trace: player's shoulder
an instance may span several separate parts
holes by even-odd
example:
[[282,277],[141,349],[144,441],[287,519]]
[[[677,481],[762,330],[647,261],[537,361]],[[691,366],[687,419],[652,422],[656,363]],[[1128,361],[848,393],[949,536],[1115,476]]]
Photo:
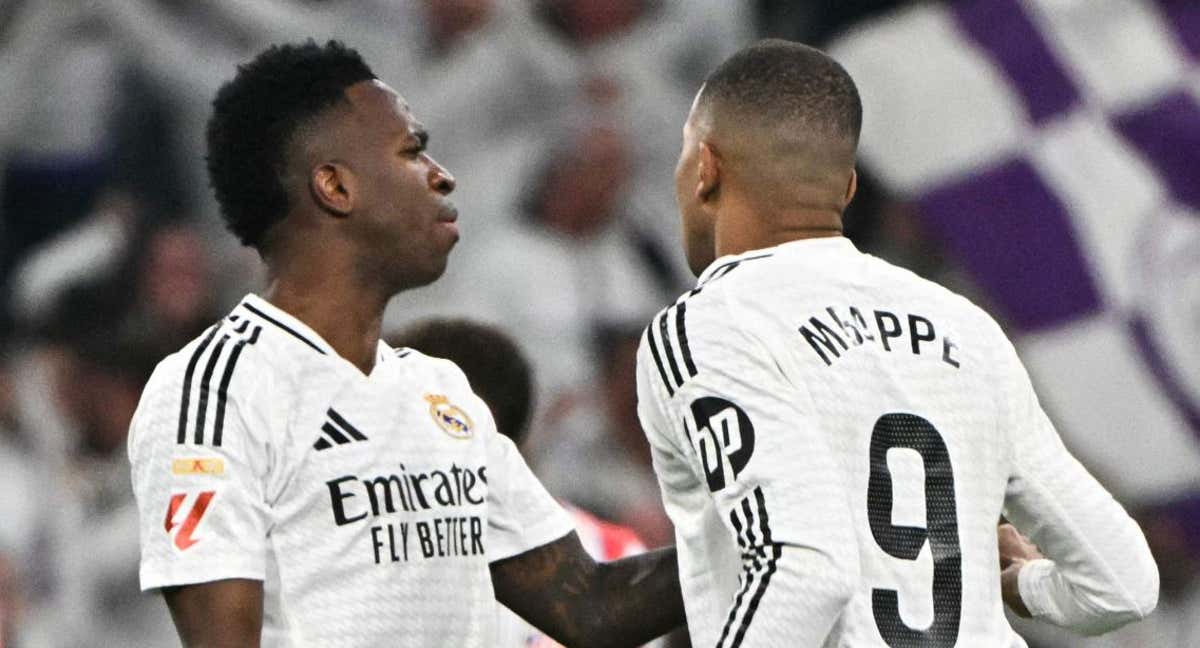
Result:
[[408,369],[412,371],[428,382],[435,384],[469,388],[469,383],[464,373],[458,365],[452,361],[447,359],[428,355],[415,349],[407,347],[390,348],[393,359],[404,362]]
[[952,324],[959,332],[973,335],[982,331],[986,336],[1003,335],[998,324],[988,312],[969,298],[943,284],[922,276],[911,270],[866,253],[861,253],[864,269],[857,279],[869,285],[870,292],[898,305],[905,305],[915,308],[919,306],[923,315],[934,317],[944,324]]
[[772,251],[760,251],[719,259],[702,273],[695,287],[655,314],[642,334],[638,362],[645,372],[656,375],[662,382],[668,395],[672,395],[685,384],[700,375],[704,366],[723,362],[722,358],[739,353],[752,338],[747,335],[746,322],[754,319],[754,314],[745,312],[742,307],[747,291],[761,291],[761,276],[773,274]]
[[773,279],[783,275],[781,268],[787,261],[777,248],[762,250],[755,250],[737,255],[730,255],[716,260],[699,276],[696,287],[683,294],[679,299],[693,302],[693,308],[708,309],[715,308],[725,296],[757,293],[763,290],[769,290]]
[[461,380],[466,383],[467,377],[453,361],[420,352],[414,348],[404,347],[392,348],[392,355],[412,366],[414,370],[436,377],[451,380]]
[[773,250],[761,250],[723,257],[712,263],[700,276],[695,287],[683,293],[671,304],[656,314],[654,326],[662,327],[664,321],[672,317],[687,320],[705,327],[721,328],[731,322],[727,312],[731,298],[754,300],[757,295],[771,290],[770,281],[765,279],[780,276],[779,262]]
[[214,323],[188,343],[159,362],[144,388],[134,427],[152,427],[157,430],[166,430],[172,421],[178,421],[179,437],[202,444],[219,438],[234,409],[244,416],[258,410],[265,415],[299,393],[297,387],[314,366],[308,361],[332,353],[314,333],[259,299],[249,295],[227,315]]
[[231,385],[236,379],[238,383],[260,381],[266,374],[288,373],[292,367],[271,349],[270,335],[262,324],[241,316],[236,311],[214,323],[180,349],[159,362],[146,387],[147,391],[180,387],[186,384],[196,384],[207,390],[216,389],[223,385]]
[[928,299],[942,303],[948,308],[954,309],[977,316],[986,314],[982,309],[966,297],[942,284],[922,276],[910,269],[899,266],[871,255],[864,255],[874,266],[875,276],[880,277],[879,282],[885,289],[893,289],[905,293],[917,293]]

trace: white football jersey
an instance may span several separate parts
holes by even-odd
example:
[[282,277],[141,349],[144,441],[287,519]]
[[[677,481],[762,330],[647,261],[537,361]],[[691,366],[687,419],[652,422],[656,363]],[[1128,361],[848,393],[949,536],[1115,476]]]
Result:
[[572,520],[543,489],[507,438],[497,434],[489,411],[454,364],[405,349],[394,350],[381,343],[377,363],[368,377],[339,355],[307,326],[252,294],[225,319],[158,366],[146,388],[132,424],[129,449],[141,522],[141,586],[148,589],[233,578],[264,581],[264,646],[491,646],[494,605],[488,562],[515,555],[564,536],[572,530]]
[[1024,600],[1036,616],[1086,631],[1103,630],[1149,612],[1157,593],[1157,573],[1140,530],[1104,489],[1069,455],[1043,412],[1010,342],[990,317],[959,295],[855,249],[846,238],[798,240],[768,249],[720,259],[702,274],[698,286],[655,317],[643,338],[638,360],[639,413],[650,442],[667,511],[675,524],[683,589],[690,632],[696,646],[1024,646],[1006,622],[999,585],[996,524],[1003,513],[1036,542],[1051,560],[1030,562],[1019,577]]

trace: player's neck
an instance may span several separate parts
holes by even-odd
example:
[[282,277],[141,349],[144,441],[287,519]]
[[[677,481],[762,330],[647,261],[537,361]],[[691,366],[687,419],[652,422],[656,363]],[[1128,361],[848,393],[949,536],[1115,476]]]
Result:
[[272,276],[263,298],[302,322],[319,335],[339,355],[354,365],[367,376],[374,369],[384,310],[390,297],[347,285],[347,273],[325,272],[307,272],[298,274],[282,273]]
[[744,208],[732,209],[718,218],[715,241],[717,257],[774,247],[792,241],[815,238],[842,236],[842,218],[840,210],[803,207],[765,211],[761,208],[746,206]]

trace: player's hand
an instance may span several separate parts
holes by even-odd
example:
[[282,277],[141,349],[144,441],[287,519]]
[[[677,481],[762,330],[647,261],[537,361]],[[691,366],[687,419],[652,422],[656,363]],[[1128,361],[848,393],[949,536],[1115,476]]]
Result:
[[1012,524],[1005,523],[998,526],[998,543],[1000,566],[1003,571],[1016,562],[1024,562],[1044,558],[1037,546],[1019,532]]
[[998,546],[1001,571],[1001,581],[1002,597],[1006,605],[1019,616],[1029,619],[1032,615],[1020,597],[1019,586],[1019,571],[1027,561],[1045,558],[1035,545],[1019,532],[1013,525],[1005,523],[998,526]]

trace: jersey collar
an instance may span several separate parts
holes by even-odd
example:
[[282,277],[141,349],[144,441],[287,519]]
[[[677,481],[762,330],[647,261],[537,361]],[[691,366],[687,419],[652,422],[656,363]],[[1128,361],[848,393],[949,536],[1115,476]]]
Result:
[[857,249],[849,239],[843,236],[809,238],[790,241],[771,247],[747,251],[739,254],[723,256],[717,259],[706,268],[699,276],[698,284],[702,285],[711,279],[724,273],[739,264],[759,259],[773,256],[777,254],[800,252],[805,254],[831,252],[857,252]]
[[769,250],[781,254],[803,254],[807,255],[822,254],[839,254],[849,252],[858,253],[857,247],[846,236],[831,236],[814,238],[800,239],[783,243]]
[[336,351],[318,334],[308,326],[298,319],[253,293],[245,295],[234,313],[240,311],[275,328],[299,344],[303,344],[319,354],[337,357]]
[[[234,311],[233,315],[252,318],[276,329],[286,337],[299,344],[303,344],[314,352],[327,357],[338,365],[347,367],[357,375],[362,375],[360,370],[338,354],[321,336],[300,320],[262,298],[252,293],[245,296]],[[392,363],[396,359],[407,355],[404,351],[394,349],[381,339],[377,344],[376,361],[376,370],[381,365]],[[375,376],[378,372],[374,369],[368,378]]]

